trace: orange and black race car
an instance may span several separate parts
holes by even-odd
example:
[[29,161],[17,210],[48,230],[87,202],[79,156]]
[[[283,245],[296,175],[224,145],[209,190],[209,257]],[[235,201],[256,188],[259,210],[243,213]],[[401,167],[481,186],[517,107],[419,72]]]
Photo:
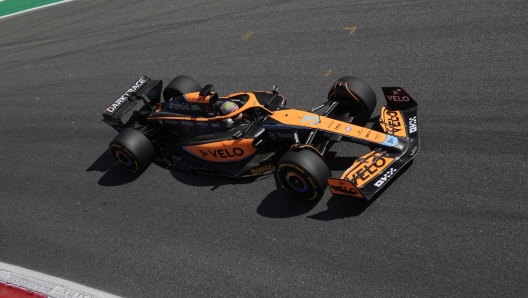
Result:
[[[411,160],[416,156],[419,150],[419,142],[417,120],[417,104],[402,87],[382,87],[388,105],[382,107],[378,123],[370,128],[366,127],[376,106],[376,94],[366,83],[355,77],[344,77],[336,81],[329,92],[327,101],[307,111],[286,108],[286,100],[274,87],[272,92],[257,91],[236,93],[221,97],[212,89],[212,85],[201,86],[192,78],[185,76],[177,76],[164,88],[161,80],[152,80],[143,76],[119,98],[103,112],[103,120],[120,133],[110,142],[109,149],[117,164],[132,173],[142,173],[153,161],[183,170],[236,177],[256,175],[273,172],[283,187],[300,199],[311,200],[320,198],[328,185],[332,194],[369,200]],[[349,168],[338,178],[333,178],[325,154],[334,143],[344,141],[365,145],[370,149],[368,153],[357,158]],[[226,102],[237,104],[237,109],[227,115],[221,107]]]

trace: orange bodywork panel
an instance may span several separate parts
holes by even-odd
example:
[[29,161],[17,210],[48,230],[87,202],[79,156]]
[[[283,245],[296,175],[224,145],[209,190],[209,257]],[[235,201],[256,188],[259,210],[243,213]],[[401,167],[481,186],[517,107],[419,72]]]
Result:
[[360,198],[364,198],[360,191],[359,190],[352,182],[345,180],[328,177],[327,180],[330,190],[331,191],[333,195],[340,195]]
[[379,121],[382,128],[386,133],[402,137],[407,137],[407,134],[401,111],[392,111],[383,106],[381,110],[380,120]]
[[212,95],[207,95],[201,96],[199,93],[201,92],[191,92],[193,93],[188,93],[184,94],[185,99],[190,103],[195,103],[202,104],[209,103],[211,96]]
[[183,147],[190,153],[201,159],[212,162],[229,162],[241,160],[247,158],[255,153],[258,150],[252,146],[253,139],[236,139],[232,140],[228,140]]
[[286,125],[299,126],[312,128],[333,133],[337,133],[354,138],[376,143],[383,143],[387,141],[392,141],[397,143],[397,140],[390,140],[395,138],[394,137],[363,127],[340,121],[324,116],[320,116],[316,114],[298,110],[281,110],[273,112],[270,117]]
[[357,159],[350,168],[345,171],[341,177],[341,179],[350,181],[354,183],[357,187],[361,187],[370,181],[380,173],[391,165],[395,160],[395,159],[386,156],[376,151],[373,151]]

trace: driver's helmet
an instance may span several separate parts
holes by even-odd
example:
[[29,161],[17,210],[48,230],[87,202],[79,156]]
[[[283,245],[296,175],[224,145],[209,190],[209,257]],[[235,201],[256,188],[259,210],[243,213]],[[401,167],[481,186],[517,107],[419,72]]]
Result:
[[[223,115],[227,115],[231,114],[235,112],[239,109],[238,105],[235,103],[230,101],[226,101],[221,105],[220,110]],[[243,117],[241,113],[237,115],[234,120],[238,120]]]
[[229,101],[225,101],[221,106],[220,109],[223,115],[227,115],[233,113],[239,109],[238,105],[237,105],[233,102]]

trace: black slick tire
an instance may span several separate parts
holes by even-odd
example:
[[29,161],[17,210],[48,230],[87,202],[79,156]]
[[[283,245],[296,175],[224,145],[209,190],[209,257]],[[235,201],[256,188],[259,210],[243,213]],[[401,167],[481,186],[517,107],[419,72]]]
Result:
[[330,169],[322,157],[315,152],[309,149],[303,149],[299,150],[290,150],[280,159],[277,165],[277,176],[283,186],[291,193],[301,200],[309,201],[313,200],[317,200],[321,198],[327,186],[327,182],[326,178],[331,176]]
[[151,163],[155,155],[155,150],[150,140],[142,133],[132,128],[127,128],[119,133],[110,143],[109,150],[113,158],[117,164],[127,171],[135,174],[140,173],[146,169]]
[[[375,93],[371,87],[366,83],[358,78],[351,76],[339,78],[333,85],[328,94],[328,100],[335,100],[339,101],[339,105],[337,108],[336,114],[347,112],[351,115],[356,117],[366,123],[370,118],[376,106],[377,101]],[[340,81],[343,85],[339,86]]]
[[200,92],[202,87],[195,80],[190,77],[183,75],[179,75],[172,80],[164,89],[163,94],[164,101],[168,101],[177,96],[188,93],[196,92]]

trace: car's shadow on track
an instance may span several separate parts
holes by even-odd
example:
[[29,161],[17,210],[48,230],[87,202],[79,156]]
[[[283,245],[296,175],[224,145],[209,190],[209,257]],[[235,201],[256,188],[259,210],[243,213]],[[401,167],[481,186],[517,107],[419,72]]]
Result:
[[[261,179],[272,179],[275,181],[276,189],[269,193],[261,202],[256,211],[259,215],[270,218],[286,218],[298,216],[309,213],[321,200],[309,201],[301,201],[296,199],[279,184],[274,175],[267,175],[238,178],[218,176],[210,176],[203,174],[188,172],[176,169],[169,168],[161,164],[154,163],[150,166],[159,166],[168,170],[174,178],[184,184],[192,186],[212,186],[211,190],[214,190],[223,185],[237,185],[250,184]],[[312,219],[326,221],[351,217],[359,216],[383,194],[412,164],[412,159],[408,164],[401,169],[371,200],[367,201],[357,199],[338,196],[332,196],[326,204],[327,210],[307,216]],[[115,162],[107,150],[85,171],[97,171],[105,173],[97,183],[102,186],[116,186],[126,184],[132,182],[137,179],[140,175],[134,175],[122,170]],[[356,157],[338,157],[332,156],[333,152],[329,152],[330,154],[328,161],[330,166],[333,171],[344,171],[352,164]]]
[[212,186],[211,190],[214,190],[224,185],[236,185],[249,184],[261,179],[267,179],[263,176],[244,177],[242,178],[221,176],[204,174],[184,171],[185,170],[174,169],[161,164],[155,163],[159,166],[169,171],[173,177],[173,178],[186,185],[199,187]]
[[93,171],[106,172],[112,167],[116,164],[112,157],[109,151],[105,150],[100,156],[86,171],[88,172]]
[[[262,176],[258,176],[242,178],[235,178],[220,176],[211,176],[204,174],[194,173],[168,167],[165,165],[154,161],[148,168],[158,166],[169,171],[174,178],[184,184],[192,186],[212,186],[212,191],[223,185],[227,185],[231,184],[235,185],[240,184],[248,184],[260,179],[265,179],[270,177]],[[104,174],[98,182],[99,185],[104,186],[116,186],[126,184],[132,182],[140,177],[143,173],[135,174],[130,174],[117,165],[113,159],[109,151],[105,151],[86,171],[89,172],[94,171],[103,172]]]
[[225,185],[241,185],[248,184],[248,187],[257,180],[270,179],[274,180],[277,188],[270,193],[265,197],[257,208],[257,213],[262,216],[272,218],[284,218],[298,216],[306,213],[313,209],[317,204],[317,202],[303,202],[295,199],[285,190],[282,187],[273,174],[267,174],[240,178],[201,174],[200,173],[186,172],[182,170],[175,169],[159,164],[159,166],[167,169],[176,180],[186,185],[200,187],[211,187],[211,191]]
[[394,182],[398,180],[399,176],[406,172],[412,164],[414,160],[412,160],[407,164],[395,175],[393,179],[389,180],[383,188],[379,191],[368,201],[358,199],[339,196],[332,196],[327,203],[327,210],[308,216],[308,218],[319,220],[328,221],[332,220],[358,216],[360,215],[382,195]]
[[270,218],[286,218],[298,216],[306,213],[312,210],[317,204],[320,200],[314,201],[301,201],[297,200],[284,190],[277,189],[267,195],[257,208],[257,213],[262,216]]
[[131,174],[123,170],[116,164],[108,150],[106,150],[86,171],[88,172],[93,171],[104,172],[104,175],[99,179],[98,184],[102,186],[116,186],[126,184],[131,182],[137,179],[140,175]]
[[257,213],[262,216],[272,218],[284,218],[298,216],[306,213],[313,209],[318,202],[303,202],[295,199],[285,190],[282,187],[273,174],[267,174],[240,178],[220,176],[211,176],[204,174],[188,172],[167,167],[159,163],[159,166],[167,169],[175,179],[184,184],[198,187],[211,186],[212,191],[224,185],[241,185],[254,183],[256,180],[270,179],[274,180],[277,188],[266,196],[257,208]]
[[327,203],[327,210],[308,216],[308,218],[325,221],[328,221],[332,220],[358,216],[364,212],[376,199],[377,197],[374,198],[369,201],[362,200],[354,198],[349,198],[338,196],[332,196]]

